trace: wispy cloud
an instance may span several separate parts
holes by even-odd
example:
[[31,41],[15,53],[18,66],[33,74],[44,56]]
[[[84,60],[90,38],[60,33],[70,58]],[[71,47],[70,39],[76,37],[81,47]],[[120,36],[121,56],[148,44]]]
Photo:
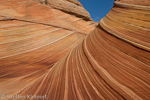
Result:
[[99,21],[101,19],[99,17],[95,17],[94,19],[95,21]]

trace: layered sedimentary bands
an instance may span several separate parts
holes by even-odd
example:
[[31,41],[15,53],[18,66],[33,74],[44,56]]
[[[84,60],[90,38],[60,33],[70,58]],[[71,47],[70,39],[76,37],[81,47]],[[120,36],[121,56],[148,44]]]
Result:
[[[58,100],[121,100],[125,99],[130,100],[150,100],[150,4],[149,0],[116,0],[112,9],[98,24],[92,21],[89,14],[77,0],[49,0],[45,2],[41,0],[1,0],[0,3],[0,95],[6,95],[4,99],[8,99],[7,95],[11,95],[16,96],[17,99],[27,99],[27,97],[25,96],[30,95],[37,97],[36,99]],[[35,99],[30,97],[28,99]]]

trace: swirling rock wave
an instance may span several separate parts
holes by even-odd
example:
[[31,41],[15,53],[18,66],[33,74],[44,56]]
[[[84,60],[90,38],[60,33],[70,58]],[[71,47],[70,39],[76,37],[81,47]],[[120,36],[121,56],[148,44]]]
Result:
[[[114,2],[114,6],[111,10],[99,23],[91,33],[87,37],[83,36],[84,32],[86,34],[87,30],[82,30],[82,33],[80,28],[76,33],[80,31],[80,35],[72,33],[71,29],[77,30],[77,27],[69,28],[71,30],[65,30],[66,28],[60,29],[50,25],[47,26],[47,22],[41,25],[42,22],[38,23],[38,24],[28,22],[21,22],[27,18],[20,20],[3,20],[1,24],[2,25],[1,32],[1,51],[0,66],[1,70],[0,77],[0,94],[25,95],[31,94],[34,95],[46,95],[48,100],[120,100],[149,100],[150,96],[150,36],[149,38],[150,30],[150,11],[149,0],[138,0],[140,1],[133,0],[130,3],[129,0],[117,0]],[[50,34],[41,35],[43,33],[33,31],[36,27],[39,31],[46,32],[50,32]],[[20,33],[23,27],[26,34],[21,34],[15,33],[16,31]],[[55,33],[55,35],[51,34],[51,31]],[[88,29],[84,24],[83,27]],[[60,41],[53,42],[58,39]],[[1,17],[1,19],[7,19],[2,17]],[[72,23],[76,25],[75,21]],[[29,33],[25,31],[30,31]],[[64,36],[66,38],[61,38]],[[19,26],[23,25],[24,27]],[[31,39],[31,37],[35,37]],[[11,22],[16,21],[13,23]],[[30,38],[27,40],[25,39]],[[44,43],[51,43],[47,44]]]

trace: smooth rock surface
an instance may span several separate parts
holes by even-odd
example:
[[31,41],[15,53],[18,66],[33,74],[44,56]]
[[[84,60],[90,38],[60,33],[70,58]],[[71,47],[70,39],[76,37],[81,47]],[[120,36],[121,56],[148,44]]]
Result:
[[[44,96],[46,95],[47,100],[150,100],[150,11],[149,0],[132,0],[132,3],[127,0],[117,0],[114,2],[114,6],[111,10],[99,23],[93,31],[93,27],[97,24],[92,21],[88,21],[79,17],[71,15],[67,13],[54,8],[48,5],[44,5],[39,3],[30,1],[24,4],[14,1],[2,0],[0,8],[0,58],[0,95],[18,95],[22,96],[31,95]],[[22,0],[22,2],[26,2],[26,0]],[[10,12],[14,13],[6,13],[6,11]],[[42,9],[43,12],[38,12]],[[17,6],[18,4],[18,8],[13,8]],[[74,2],[73,0],[67,0]],[[65,1],[59,0],[65,2]]]
[[12,0],[1,0],[0,3],[0,95],[7,94],[11,94],[17,91],[19,91],[33,82],[38,78],[43,75],[55,65],[59,60],[63,58],[76,46],[84,39],[87,34],[94,29],[97,23],[92,20],[88,21],[83,18],[76,16],[77,15],[67,13],[51,7],[47,5],[39,3],[40,2],[29,0],[18,0],[20,1]]

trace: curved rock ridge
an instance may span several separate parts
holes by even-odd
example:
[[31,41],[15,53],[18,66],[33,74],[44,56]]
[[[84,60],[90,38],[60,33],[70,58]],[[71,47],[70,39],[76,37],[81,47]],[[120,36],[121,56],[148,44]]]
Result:
[[84,8],[80,2],[76,0],[47,0],[47,3],[46,0],[36,0],[39,2],[43,4],[46,3],[46,5],[48,5],[53,8],[58,9],[62,11],[67,12],[67,13],[75,15],[82,18],[82,17],[86,20],[92,20],[90,16],[89,12],[85,11],[87,10],[85,9]]
[[[61,29],[51,24],[46,24],[26,22],[22,22],[22,20],[4,20],[6,18],[0,17],[3,21],[2,21],[0,30],[1,32],[0,36],[2,41],[0,45],[1,49],[0,68],[0,94],[26,96],[24,95],[42,96],[41,98],[45,100],[47,99],[50,100],[149,100],[150,96],[150,11],[149,6],[139,2],[141,1],[134,0],[130,3],[131,2],[124,2],[130,0],[115,0],[114,6],[111,10],[99,23],[92,32],[85,37],[81,31],[80,35],[76,30],[76,34],[71,33],[74,31],[66,29]],[[26,34],[19,34],[15,32],[21,33],[23,29]],[[42,35],[41,32],[46,32],[50,33],[48,34]],[[35,28],[39,29],[36,34]],[[68,44],[71,47],[68,50]],[[43,43],[51,43],[47,45]],[[47,29],[44,31],[43,27]],[[27,37],[29,37],[34,37],[31,39]],[[22,24],[25,27],[21,27]],[[39,37],[35,36],[39,34]],[[35,32],[33,35],[32,31]],[[53,32],[56,34],[51,34]],[[64,36],[64,38],[59,38]],[[148,2],[148,0],[144,0]],[[77,24],[73,22],[75,25]],[[36,27],[33,25],[37,25]],[[24,98],[25,100],[28,98]],[[43,30],[40,32],[38,31]]]
[[85,37],[89,32],[93,30],[97,24],[96,22],[92,21],[88,21],[83,18],[75,16],[51,7],[44,4],[41,4],[36,1],[28,0],[1,0],[0,3],[0,100],[2,95],[11,94],[22,89],[27,86],[33,82],[38,78],[43,75],[55,65],[59,60],[63,58],[75,47],[81,42],[82,42]]
[[146,6],[150,6],[150,1],[148,0],[116,0],[114,1],[119,1],[119,2],[128,4],[137,5]]
[[[80,32],[81,33],[88,34],[90,30],[91,32],[93,29],[97,24],[97,23],[91,20],[89,21],[85,20],[85,18],[89,14],[83,7],[82,6],[80,10],[84,15],[84,12],[82,12],[82,9],[84,9],[86,14],[86,11],[87,13],[87,15],[85,14],[85,17],[81,17],[75,16],[74,14],[70,14],[63,11],[61,11],[57,9],[55,9],[50,6],[44,5],[37,2],[39,1],[25,0],[18,0],[20,1],[12,0],[1,0],[0,3],[0,16],[4,18],[2,19],[12,19],[16,20],[29,22],[34,23],[38,23],[42,24],[51,25],[57,27],[65,28],[66,29]],[[51,5],[59,4],[63,4],[65,2],[60,2],[56,1],[58,2]],[[67,8],[63,8],[66,10],[68,9],[72,10],[69,7]]]

